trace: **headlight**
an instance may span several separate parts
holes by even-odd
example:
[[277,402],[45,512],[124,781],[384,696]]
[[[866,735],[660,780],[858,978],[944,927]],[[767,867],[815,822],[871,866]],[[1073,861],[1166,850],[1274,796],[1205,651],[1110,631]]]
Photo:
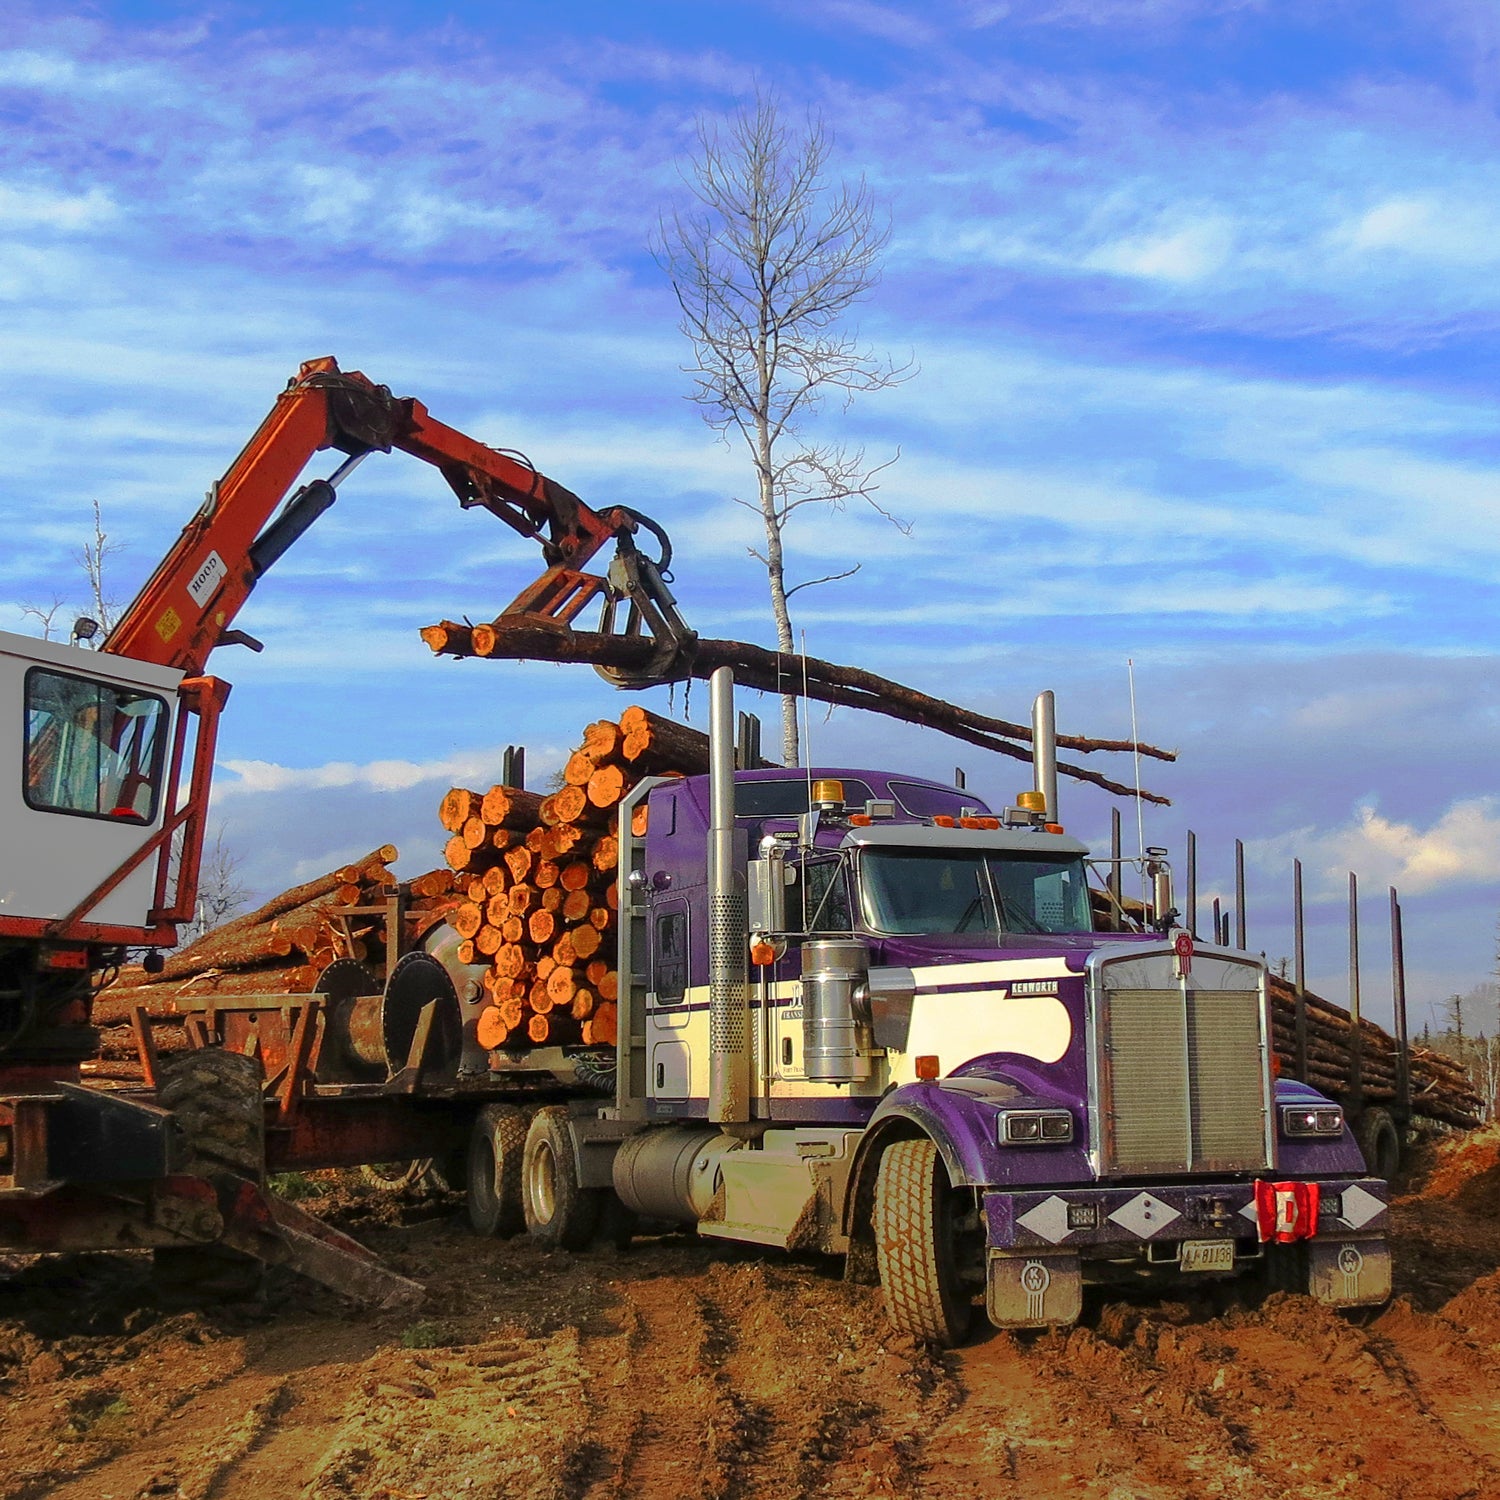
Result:
[[1341,1135],[1344,1127],[1344,1116],[1341,1108],[1333,1105],[1282,1105],[1280,1112],[1282,1134],[1291,1138],[1328,1137]]
[[1073,1117],[1070,1111],[1062,1109],[1044,1109],[1040,1110],[1013,1110],[1001,1111],[998,1117],[998,1139],[1001,1144],[1059,1144],[1071,1142],[1073,1138]]

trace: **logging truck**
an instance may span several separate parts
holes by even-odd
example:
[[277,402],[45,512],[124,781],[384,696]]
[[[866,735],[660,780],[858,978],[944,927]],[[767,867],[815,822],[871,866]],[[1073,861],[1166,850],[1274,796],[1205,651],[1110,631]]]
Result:
[[[1078,1318],[1085,1283],[1195,1282],[1254,1270],[1338,1307],[1382,1303],[1390,1293],[1386,1182],[1369,1175],[1339,1107],[1305,1085],[1275,1078],[1264,965],[1240,951],[1198,945],[1172,925],[1169,871],[1155,858],[1157,930],[1101,934],[1090,910],[1086,848],[1059,826],[1049,693],[1038,700],[1036,786],[998,814],[957,788],[877,770],[735,770],[731,675],[713,676],[709,775],[640,781],[618,809],[619,1015],[614,1098],[524,1109],[499,1103],[476,1116],[467,1157],[470,1211],[479,1229],[524,1226],[547,1244],[579,1249],[593,1238],[605,1208],[731,1240],[844,1256],[850,1276],[879,1281],[892,1322],[915,1337],[949,1346],[964,1338],[977,1304],[1001,1328],[1056,1326]],[[490,1066],[525,1069],[522,1051]]]

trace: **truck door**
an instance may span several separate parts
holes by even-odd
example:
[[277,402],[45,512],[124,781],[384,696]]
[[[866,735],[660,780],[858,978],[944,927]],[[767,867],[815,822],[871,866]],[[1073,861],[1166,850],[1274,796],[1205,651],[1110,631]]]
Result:
[[647,1098],[666,1102],[685,1101],[694,1096],[691,1029],[694,1013],[688,1006],[690,937],[690,909],[686,897],[670,896],[654,898],[650,906],[648,934],[648,979],[646,1028],[648,1049]]

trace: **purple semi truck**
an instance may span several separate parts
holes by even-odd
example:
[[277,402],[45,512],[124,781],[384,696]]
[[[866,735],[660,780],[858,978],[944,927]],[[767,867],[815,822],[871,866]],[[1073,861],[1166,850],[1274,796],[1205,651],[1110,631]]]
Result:
[[978,1304],[1004,1329],[1069,1324],[1079,1316],[1084,1284],[1186,1283],[1248,1272],[1338,1306],[1376,1305],[1390,1296],[1386,1182],[1370,1176],[1338,1106],[1302,1084],[1275,1079],[1263,965],[1242,952],[1199,945],[1173,927],[1169,876],[1156,860],[1155,931],[1099,931],[1089,895],[1087,848],[1058,827],[1050,694],[1038,699],[1036,789],[996,815],[965,792],[916,777],[861,770],[734,770],[732,678],[721,671],[712,682],[710,776],[643,782],[620,810],[620,1031],[613,1103],[577,1101],[538,1112],[524,1137],[502,1110],[480,1117],[470,1165],[501,1193],[514,1181],[529,1231],[553,1245],[584,1244],[612,1198],[643,1220],[694,1224],[699,1234],[845,1257],[850,1277],[880,1282],[891,1321],[907,1334],[948,1346],[963,1340]]

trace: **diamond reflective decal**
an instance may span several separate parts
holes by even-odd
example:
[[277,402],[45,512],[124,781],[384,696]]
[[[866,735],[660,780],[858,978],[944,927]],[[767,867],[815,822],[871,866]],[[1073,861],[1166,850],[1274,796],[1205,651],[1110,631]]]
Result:
[[1109,1215],[1110,1219],[1143,1239],[1148,1239],[1182,1215],[1166,1203],[1147,1192],[1142,1192]]
[[1341,1198],[1340,1217],[1355,1230],[1361,1228],[1385,1210],[1386,1204],[1356,1184],[1345,1189]]
[[1069,1232],[1067,1202],[1059,1196],[1053,1195],[1018,1217],[1017,1223],[1052,1243],[1059,1243]]

